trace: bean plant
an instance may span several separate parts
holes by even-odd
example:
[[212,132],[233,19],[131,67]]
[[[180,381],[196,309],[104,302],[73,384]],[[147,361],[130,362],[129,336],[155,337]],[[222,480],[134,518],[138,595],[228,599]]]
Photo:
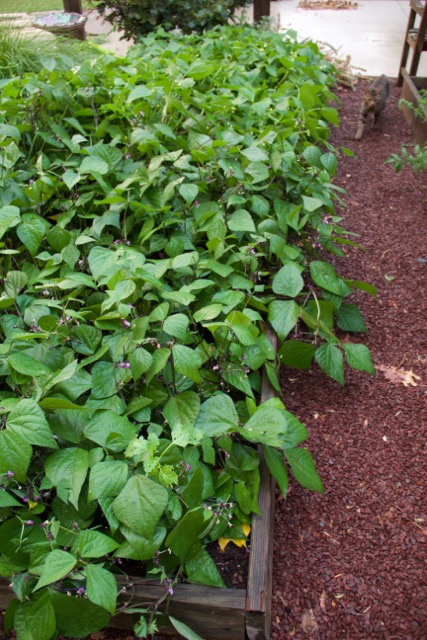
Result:
[[[176,580],[215,586],[225,586],[205,546],[221,537],[240,538],[258,508],[259,444],[283,494],[287,494],[288,468],[305,488],[323,491],[310,452],[302,446],[308,431],[286,408],[280,390],[276,355],[264,332],[269,323],[280,340],[279,361],[302,370],[314,364],[343,385],[345,360],[354,369],[374,372],[367,346],[350,341],[347,333],[367,331],[356,303],[347,301],[356,288],[376,294],[369,284],[341,277],[326,257],[356,245],[334,209],[344,193],[334,182],[339,154],[351,152],[334,148],[328,140],[331,126],[339,125],[333,88],[334,70],[312,42],[299,43],[292,32],[284,36],[242,26],[217,28],[202,36],[154,33],[122,60],[108,54],[68,70],[47,59],[39,72],[0,82],[0,256],[2,281],[0,367],[0,575],[9,579],[15,595],[5,615],[5,632],[14,627],[18,639],[50,640],[60,634],[77,639],[104,627],[117,611],[134,604],[128,595],[118,599],[117,577],[125,587],[128,574],[161,579],[170,598]],[[156,607],[147,607],[135,629],[141,638],[153,632],[157,623]],[[263,367],[280,397],[259,403]],[[182,634],[195,638],[181,622],[171,620]]]

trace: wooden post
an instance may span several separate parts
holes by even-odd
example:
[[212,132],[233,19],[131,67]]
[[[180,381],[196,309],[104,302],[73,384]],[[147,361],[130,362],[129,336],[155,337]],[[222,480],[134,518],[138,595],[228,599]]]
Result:
[[63,0],[64,11],[72,13],[76,13],[81,14],[83,13],[82,4],[81,0]]
[[[64,11],[71,13],[83,14],[82,0],[63,0]],[[82,40],[86,40],[85,24],[83,24],[78,30],[76,29],[73,35],[77,38]]]
[[270,17],[270,0],[254,0],[254,22],[256,23],[260,21],[264,17]]

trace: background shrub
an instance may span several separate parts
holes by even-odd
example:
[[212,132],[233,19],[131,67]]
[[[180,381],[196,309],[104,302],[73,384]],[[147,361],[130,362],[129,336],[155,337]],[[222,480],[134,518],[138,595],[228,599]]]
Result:
[[123,31],[126,39],[137,38],[152,31],[158,26],[163,26],[167,31],[177,27],[186,33],[203,31],[228,22],[232,19],[236,9],[248,5],[248,0],[201,0],[90,0],[96,9],[110,22]]

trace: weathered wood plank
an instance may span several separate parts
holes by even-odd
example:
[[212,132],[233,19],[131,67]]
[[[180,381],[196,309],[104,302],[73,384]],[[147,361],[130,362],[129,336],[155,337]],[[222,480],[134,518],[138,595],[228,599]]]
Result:
[[[188,626],[206,640],[245,640],[245,605],[246,591],[242,589],[224,589],[184,584],[177,584],[174,588],[174,593],[168,605],[168,612]],[[165,593],[165,587],[156,582],[141,581],[131,578],[131,586],[127,586],[127,593],[119,596],[120,605],[127,603],[131,606],[147,606],[161,600]],[[121,613],[113,618],[109,627],[120,629],[132,629],[138,616]],[[0,578],[0,609],[5,609],[10,601],[14,596],[12,589],[8,586],[10,581],[4,578]],[[169,625],[162,633],[176,635],[176,631]],[[128,582],[123,578],[117,577],[118,585],[120,589]],[[158,609],[165,611],[166,603]]]
[[[248,640],[266,640],[270,639],[271,619],[272,570],[275,502],[275,482],[270,473],[264,458],[263,449],[259,445],[260,469],[261,479],[258,500],[261,514],[253,517],[246,603],[246,627]],[[263,402],[277,395],[270,382],[264,369],[262,378],[261,401]],[[271,327],[266,326],[266,334],[276,353],[278,346],[277,337]]]
[[[245,603],[246,591],[242,589],[224,589],[184,584],[177,584],[174,588],[174,593],[168,604],[168,612],[175,617],[186,624],[203,638],[207,640],[245,640]],[[165,588],[157,583],[143,583],[139,584],[135,582],[133,587],[127,589],[127,595],[121,597],[122,602],[129,601],[129,595],[133,595],[129,606],[135,606],[139,603],[151,604],[161,599],[165,593]],[[111,626],[118,628],[132,628],[135,621],[131,615],[122,614],[115,617]],[[176,630],[169,626],[161,630],[163,634],[176,634]],[[159,610],[166,610],[162,605]]]

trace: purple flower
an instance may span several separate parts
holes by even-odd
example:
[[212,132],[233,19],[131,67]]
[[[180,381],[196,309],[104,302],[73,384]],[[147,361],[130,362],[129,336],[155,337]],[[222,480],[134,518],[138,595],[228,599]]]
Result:
[[186,470],[187,472],[191,470],[191,465],[189,464],[186,465]]
[[9,470],[8,470],[6,475],[10,478],[13,478],[15,474],[14,473],[13,471]]
[[117,366],[120,368],[124,369],[128,369],[130,368],[130,364],[127,360],[126,362],[121,362],[117,363]]
[[129,328],[131,326],[131,322],[128,321],[124,319],[122,321],[123,326],[127,328]]
[[85,593],[85,589],[84,587],[80,587],[77,591],[77,595],[84,595]]
[[24,524],[28,526],[33,526],[34,524],[35,523],[31,520],[28,520],[24,521]]

